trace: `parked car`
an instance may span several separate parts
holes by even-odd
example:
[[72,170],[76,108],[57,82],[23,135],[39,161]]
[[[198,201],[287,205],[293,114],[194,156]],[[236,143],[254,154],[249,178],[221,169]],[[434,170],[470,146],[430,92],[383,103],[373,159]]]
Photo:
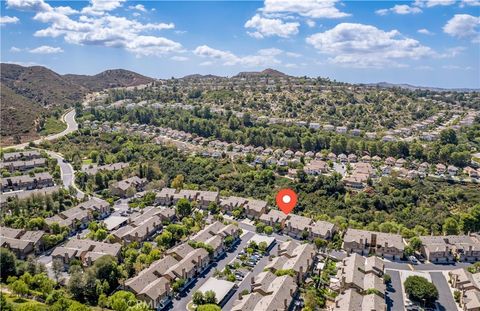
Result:
[[417,265],[419,263],[416,257],[414,256],[409,256],[409,259],[412,264]]

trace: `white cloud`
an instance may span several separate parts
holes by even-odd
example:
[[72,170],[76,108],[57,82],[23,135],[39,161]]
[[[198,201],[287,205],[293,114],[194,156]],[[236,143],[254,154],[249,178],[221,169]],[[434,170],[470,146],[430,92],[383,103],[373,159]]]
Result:
[[254,67],[267,66],[281,63],[281,61],[275,57],[282,53],[282,51],[274,48],[270,49],[265,49],[259,50],[256,54],[252,55],[242,56],[238,56],[229,51],[225,51],[212,48],[206,45],[203,45],[198,47],[192,52],[196,55],[202,57],[211,59],[207,65],[211,65],[210,61],[211,62],[216,61],[220,62],[224,65],[231,66],[235,65],[239,65],[247,67]]
[[143,12],[147,12],[147,10],[144,5],[140,4],[138,4],[134,6],[129,6],[128,8],[133,10],[137,10]]
[[297,22],[285,22],[280,19],[272,19],[261,17],[258,13],[245,23],[245,28],[253,28],[257,31],[253,32],[247,32],[252,36],[256,38],[260,38],[272,36],[277,36],[285,38],[298,33],[298,27],[301,25]]
[[465,14],[457,14],[448,21],[443,28],[444,32],[451,36],[461,38],[472,38],[474,42],[480,41],[480,33],[478,29],[480,24],[480,17],[476,17],[471,15]]
[[389,31],[387,32],[370,25],[350,23],[342,23],[329,30],[309,36],[306,41],[313,46],[320,52],[331,56],[329,62],[347,66],[364,68],[369,67],[399,67],[406,66],[398,61],[404,59],[418,59],[425,56],[432,56],[436,54],[431,48],[422,45],[417,40],[404,37],[396,30]]
[[7,0],[7,8],[12,9],[14,9],[22,11],[32,11],[37,12],[48,11],[52,10],[52,7],[48,4],[46,3],[42,0]]
[[90,0],[90,6],[84,7],[81,12],[84,14],[93,15],[102,15],[106,12],[112,11],[122,6],[124,1],[126,0]]
[[15,53],[21,52],[22,50],[23,49],[13,46],[10,48],[10,52]]
[[480,0],[463,0],[460,5],[460,7],[471,6],[480,6]]
[[427,29],[423,28],[416,31],[418,32],[418,33],[426,35],[433,35],[433,33]]
[[307,26],[311,28],[315,27],[316,23],[314,20],[308,19],[306,22]]
[[171,59],[175,61],[181,61],[179,62],[188,61],[189,59],[188,57],[180,56],[172,56]]
[[286,52],[285,54],[290,57],[298,58],[302,56],[301,54],[293,52]]
[[14,17],[6,16],[0,16],[0,25],[11,24],[15,24],[19,22],[19,19],[17,17],[13,16]]
[[30,53],[39,54],[55,54],[64,52],[64,50],[63,49],[59,47],[55,47],[44,45],[33,49],[31,49],[29,51]]
[[342,12],[334,6],[339,0],[304,0],[300,1],[296,0],[265,0],[264,6],[261,10],[265,13],[290,13],[312,18],[340,18],[349,16],[350,14]]
[[437,6],[448,6],[454,4],[456,0],[416,0],[414,3],[414,5],[421,7],[425,7],[429,8]]
[[110,12],[122,6],[124,0],[113,1],[109,0],[91,0],[90,5],[81,9],[82,15],[75,18],[68,16],[79,12],[69,7],[53,7],[41,0],[7,0],[7,6],[11,8],[36,12],[34,19],[49,26],[34,33],[36,37],[62,37],[68,43],[82,45],[97,45],[109,47],[122,48],[139,56],[146,55],[159,55],[171,52],[177,52],[182,50],[182,44],[163,37],[151,34],[145,34],[145,32],[158,31],[175,28],[174,23],[142,23],[133,19],[110,15]]
[[402,15],[411,14],[417,14],[423,12],[420,8],[407,5],[395,5],[395,6],[389,9],[381,9],[376,11],[376,14],[381,15],[385,15],[389,13],[393,13]]
[[203,66],[210,66],[214,64],[214,62],[210,61],[204,61],[206,62],[202,62],[198,65]]

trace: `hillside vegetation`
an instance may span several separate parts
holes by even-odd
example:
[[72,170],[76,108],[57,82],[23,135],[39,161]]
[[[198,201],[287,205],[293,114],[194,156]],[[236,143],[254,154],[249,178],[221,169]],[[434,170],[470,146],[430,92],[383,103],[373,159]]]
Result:
[[2,63],[0,67],[1,75],[1,97],[2,101],[1,110],[1,123],[0,132],[2,144],[9,144],[27,140],[38,135],[36,127],[40,120],[49,117],[54,113],[80,102],[87,93],[108,88],[134,86],[151,82],[153,79],[125,70],[108,70],[93,76],[83,75],[61,75],[47,68],[40,66],[25,67],[19,65]]

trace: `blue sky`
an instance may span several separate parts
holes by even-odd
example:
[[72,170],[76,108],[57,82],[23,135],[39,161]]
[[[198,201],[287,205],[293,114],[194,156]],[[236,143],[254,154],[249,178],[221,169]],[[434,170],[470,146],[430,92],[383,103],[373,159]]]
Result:
[[426,86],[480,88],[480,0],[421,0],[405,2],[381,1],[291,0],[189,2],[183,1],[73,1],[7,0],[1,2],[1,61],[27,65],[44,65],[60,73],[95,74],[106,69],[119,68],[129,69],[149,76],[161,78],[178,77],[193,73],[226,75],[230,76],[242,71],[251,71],[273,68],[294,75],[321,76],[347,82],[378,82],[407,83]]

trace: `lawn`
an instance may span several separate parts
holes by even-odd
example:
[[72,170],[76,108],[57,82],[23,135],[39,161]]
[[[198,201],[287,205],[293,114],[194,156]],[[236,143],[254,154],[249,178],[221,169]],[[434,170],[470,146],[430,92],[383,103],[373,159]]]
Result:
[[11,303],[13,306],[13,310],[16,310],[22,307],[24,308],[28,306],[31,306],[30,310],[46,311],[48,309],[47,305],[33,300],[24,298],[20,298],[14,295],[12,295],[5,293],[6,298],[7,302]]
[[60,120],[53,117],[50,117],[45,120],[45,124],[43,129],[39,132],[42,135],[49,135],[59,133],[66,129],[67,125],[63,122]]

